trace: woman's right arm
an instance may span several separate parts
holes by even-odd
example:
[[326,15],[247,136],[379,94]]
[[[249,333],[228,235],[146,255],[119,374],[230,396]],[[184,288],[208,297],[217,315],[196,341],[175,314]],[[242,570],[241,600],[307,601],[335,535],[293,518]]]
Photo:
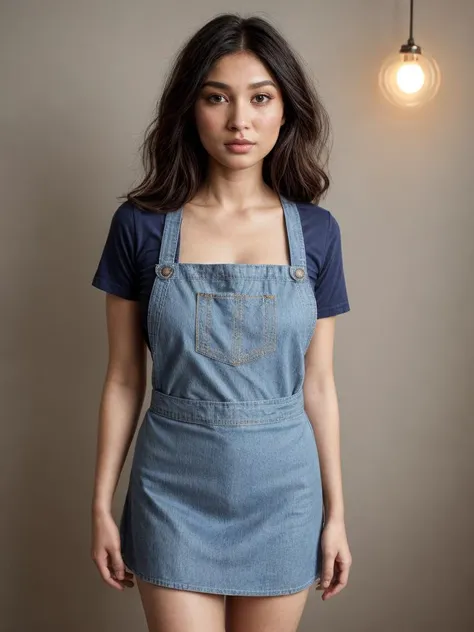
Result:
[[117,582],[112,579],[114,573],[109,571],[111,566],[118,572],[117,576],[123,579],[123,564],[120,556],[118,534],[115,523],[112,528],[112,499],[137,426],[146,388],[147,348],[142,336],[138,301],[132,301],[107,293],[106,298],[106,313],[109,354],[107,370],[100,403],[97,441],[96,462],[92,503],[93,535],[92,549],[91,553],[105,581],[114,587],[118,587]]

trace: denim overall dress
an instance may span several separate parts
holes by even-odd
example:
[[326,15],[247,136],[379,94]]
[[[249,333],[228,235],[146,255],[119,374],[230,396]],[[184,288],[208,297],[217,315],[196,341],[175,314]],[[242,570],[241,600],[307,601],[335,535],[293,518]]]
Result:
[[294,203],[281,196],[290,253],[290,265],[179,263],[179,240],[183,209],[167,213],[147,317],[152,361],[152,391],[150,404],[137,434],[128,487],[120,523],[121,550],[124,563],[137,577],[154,584],[185,590],[232,595],[279,595],[295,593],[311,585],[321,575],[321,535],[324,524],[320,466],[314,433],[303,404],[304,356],[316,326],[317,304],[307,273],[304,239],[298,209]]

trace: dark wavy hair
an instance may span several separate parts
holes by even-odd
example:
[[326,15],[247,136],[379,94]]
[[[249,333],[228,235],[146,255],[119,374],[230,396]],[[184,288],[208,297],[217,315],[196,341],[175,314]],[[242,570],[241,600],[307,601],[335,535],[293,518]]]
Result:
[[244,18],[236,14],[220,14],[201,27],[180,49],[166,79],[161,97],[156,106],[156,115],[145,131],[145,138],[140,148],[145,174],[141,182],[121,198],[125,198],[140,208],[162,212],[179,208],[194,197],[207,175],[208,155],[200,140],[195,123],[194,108],[201,86],[212,67],[222,56],[248,50],[259,58],[278,82],[283,97],[285,120],[275,145],[263,161],[262,172],[264,182],[274,191],[293,201],[317,203],[329,187],[330,182],[326,167],[329,156],[328,140],[331,133],[329,117],[297,54],[279,32],[267,20],[256,16]]

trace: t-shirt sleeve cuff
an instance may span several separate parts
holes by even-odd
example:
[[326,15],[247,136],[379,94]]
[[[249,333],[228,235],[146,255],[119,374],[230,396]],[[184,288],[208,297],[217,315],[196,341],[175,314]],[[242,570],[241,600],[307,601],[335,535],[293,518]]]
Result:
[[95,275],[92,281],[92,286],[96,288],[104,291],[108,293],[116,295],[120,297],[128,300],[137,301],[138,297],[135,296],[128,291],[124,288],[114,283],[107,279]]
[[348,302],[345,302],[340,304],[332,306],[326,307],[319,309],[318,307],[317,317],[319,319],[327,317],[339,315],[350,311],[350,306]]

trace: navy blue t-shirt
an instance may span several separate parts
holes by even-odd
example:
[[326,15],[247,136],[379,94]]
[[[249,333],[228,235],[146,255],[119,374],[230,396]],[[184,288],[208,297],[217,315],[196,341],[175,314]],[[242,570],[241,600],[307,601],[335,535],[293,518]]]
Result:
[[[142,210],[126,200],[116,210],[111,220],[109,231],[97,269],[92,281],[94,287],[129,300],[139,301],[143,334],[148,347],[147,316],[149,299],[155,276],[155,266],[158,261],[162,234],[166,214]],[[296,202],[300,215],[305,243],[308,274],[313,285],[317,304],[318,319],[344,313],[350,310],[344,274],[340,228],[336,219],[330,212],[315,204]]]

